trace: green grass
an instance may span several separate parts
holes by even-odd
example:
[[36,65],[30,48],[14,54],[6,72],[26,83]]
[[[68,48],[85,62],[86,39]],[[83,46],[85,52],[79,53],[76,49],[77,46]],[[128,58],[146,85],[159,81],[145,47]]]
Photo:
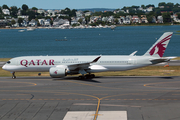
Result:
[[0,58],[0,62],[1,61],[5,62],[10,60],[12,58]]
[[[150,66],[146,67],[132,70],[125,71],[111,72],[107,72],[95,73],[96,76],[180,76],[180,66],[172,66],[168,67],[160,66]],[[38,76],[38,73],[40,72],[16,72],[16,76]],[[4,70],[3,71],[1,67],[0,72],[0,77],[11,77],[11,73],[7,71]],[[49,72],[41,72],[41,76],[49,76]]]

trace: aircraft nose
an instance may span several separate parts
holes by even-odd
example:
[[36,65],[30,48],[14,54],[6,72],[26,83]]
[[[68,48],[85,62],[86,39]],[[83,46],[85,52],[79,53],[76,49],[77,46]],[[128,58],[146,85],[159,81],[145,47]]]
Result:
[[6,70],[6,65],[3,65],[2,69],[5,70]]

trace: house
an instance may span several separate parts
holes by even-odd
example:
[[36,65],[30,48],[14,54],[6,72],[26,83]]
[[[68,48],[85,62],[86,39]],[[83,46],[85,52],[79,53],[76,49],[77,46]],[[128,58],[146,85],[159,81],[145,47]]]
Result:
[[180,19],[179,19],[177,14],[175,14],[172,16],[174,21],[176,22],[180,22]]
[[69,25],[70,24],[68,20],[67,19],[63,19],[57,18],[53,21],[53,26],[58,27],[61,25],[66,24],[64,25]]
[[42,9],[38,9],[37,12],[38,13],[40,14],[45,13],[45,10]]
[[77,19],[73,19],[72,21],[71,19],[71,25],[76,24],[78,24],[78,20]]
[[152,23],[156,23],[156,18],[157,17],[153,16],[152,21]]
[[107,22],[108,21],[108,17],[104,17],[103,16],[102,21]]
[[120,16],[119,22],[120,24],[124,24],[125,22],[126,21],[124,16]]
[[84,16],[88,16],[92,15],[92,12],[88,12],[84,13],[86,15]]
[[157,19],[157,23],[163,23],[163,17],[162,16],[158,16]]
[[94,23],[98,21],[102,21],[101,16],[93,16],[91,17],[90,18],[90,23]]
[[48,26],[46,27],[51,26],[50,22],[51,20],[50,19],[46,19],[44,22],[44,26]]
[[37,21],[34,19],[32,19],[29,23],[30,26],[37,26]]
[[150,12],[153,11],[154,7],[150,7],[146,9],[146,12]]
[[141,15],[141,23],[148,23],[148,21],[146,15]]
[[113,23],[114,21],[114,16],[109,16],[108,21],[108,22]]
[[21,15],[19,16],[18,17],[18,18],[22,18],[28,20],[29,16],[27,15]]
[[56,11],[51,10],[47,10],[48,14],[48,16],[56,16]]
[[7,9],[3,9],[2,12],[7,15],[10,15],[10,11]]
[[76,11],[76,17],[82,17],[83,15],[83,11]]
[[132,19],[132,23],[140,23],[140,20],[138,16],[137,15],[133,15]]
[[125,19],[124,23],[126,24],[130,24],[132,19],[132,16],[128,15],[125,17]]
[[22,23],[20,24],[24,27],[27,27],[29,22],[27,21],[29,20],[24,19]]
[[63,16],[62,17],[70,16],[67,14],[57,14],[56,13],[57,17]]

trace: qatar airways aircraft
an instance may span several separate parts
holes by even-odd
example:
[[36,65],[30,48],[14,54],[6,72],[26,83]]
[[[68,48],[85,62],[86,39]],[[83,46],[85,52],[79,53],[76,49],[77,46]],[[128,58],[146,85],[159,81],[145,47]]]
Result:
[[171,32],[165,32],[155,43],[144,55],[140,56],[135,56],[136,51],[129,55],[111,55],[89,56],[29,56],[19,57],[13,58],[6,63],[2,68],[3,69],[12,72],[12,78],[16,78],[15,73],[16,72],[43,72],[47,71],[49,72],[51,77],[56,78],[64,77],[68,75],[79,74],[83,74],[80,76],[78,76],[82,79],[95,77],[95,75],[90,73],[102,72],[107,71],[121,71],[133,69],[142,67],[156,64],[158,63],[170,61],[171,57],[163,57],[163,55],[173,33]]

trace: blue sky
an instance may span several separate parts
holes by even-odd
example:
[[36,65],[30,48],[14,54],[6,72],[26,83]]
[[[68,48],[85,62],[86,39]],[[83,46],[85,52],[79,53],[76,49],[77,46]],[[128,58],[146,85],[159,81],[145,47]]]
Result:
[[67,7],[71,9],[91,8],[114,8],[116,9],[121,8],[125,6],[131,6],[133,5],[140,6],[144,4],[144,5],[153,4],[157,7],[159,2],[167,2],[165,3],[171,2],[177,4],[175,3],[179,3],[180,5],[180,0],[149,0],[151,1],[143,0],[0,0],[1,2],[0,6],[2,6],[4,4],[8,5],[9,7],[11,6],[15,6],[20,7],[24,4],[28,5],[30,7],[28,8],[37,7],[39,10],[40,8],[45,9],[63,9]]

